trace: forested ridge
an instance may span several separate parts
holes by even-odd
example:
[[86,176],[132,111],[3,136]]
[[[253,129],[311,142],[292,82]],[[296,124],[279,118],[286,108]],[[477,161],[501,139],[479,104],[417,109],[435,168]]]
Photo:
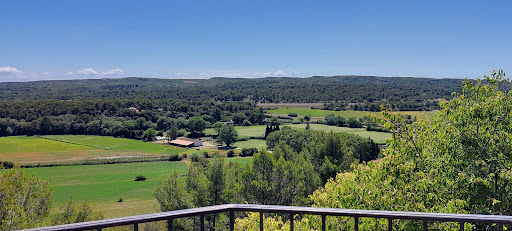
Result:
[[99,99],[124,99],[133,100],[142,98],[149,99],[166,99],[194,101],[198,100],[229,101],[241,101],[246,100],[263,103],[282,103],[286,102],[301,103],[324,102],[361,103],[383,102],[413,105],[427,107],[435,106],[431,100],[451,98],[452,92],[460,92],[462,79],[443,79],[365,76],[340,76],[326,77],[316,76],[308,78],[300,78],[274,77],[253,79],[237,78],[185,79],[164,79],[131,77],[119,79],[60,80],[8,83],[0,83],[0,100],[23,100],[46,99],[68,100]]
[[438,108],[438,100],[449,99],[452,93],[460,91],[461,79],[451,79],[407,78],[364,76],[345,76],[323,77],[318,76],[307,78],[275,78],[245,79],[241,78],[181,79],[138,78],[65,80],[6,83],[0,83],[0,136],[44,134],[81,134],[104,135],[140,139],[145,139],[144,132],[150,129],[164,132],[174,127],[181,129],[188,129],[186,123],[189,118],[198,117],[211,124],[216,122],[233,120],[235,124],[263,124],[266,119],[262,109],[257,107],[257,103],[293,102],[295,103],[320,102],[324,103],[323,109],[332,110],[350,110],[380,111],[380,104],[388,105],[397,110],[430,110]]

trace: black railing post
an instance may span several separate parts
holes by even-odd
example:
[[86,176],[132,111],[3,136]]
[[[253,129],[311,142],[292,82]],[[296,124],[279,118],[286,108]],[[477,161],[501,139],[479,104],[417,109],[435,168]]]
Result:
[[260,231],[263,231],[264,230],[263,226],[264,228],[264,221],[263,212],[261,212],[259,213],[260,217]]
[[99,228],[95,230],[100,231],[103,230],[101,229],[103,228]]
[[168,227],[168,231],[172,231],[173,227],[172,229],[173,223],[173,219],[168,219],[167,222]]
[[204,216],[202,213],[200,216],[200,230],[203,231],[205,230],[204,221]]
[[427,220],[423,220],[423,230],[426,231],[428,230],[428,221]]
[[392,219],[390,218],[388,218],[388,231],[392,231]]
[[234,231],[234,226],[235,220],[234,215],[234,211],[229,211],[230,227],[230,231]]
[[293,218],[294,214],[292,213],[290,213],[290,231],[293,231],[294,229],[294,219]]
[[324,215],[321,216],[322,222],[322,231],[325,231],[326,229],[326,216]]
[[139,229],[138,230],[139,226],[138,228],[138,223],[134,223],[136,224],[133,224],[134,231],[138,231]]
[[357,231],[358,231],[359,227],[359,217],[355,216],[354,217],[354,230]]
[[464,231],[464,222],[460,222],[460,226],[459,230],[462,231]]
[[498,231],[503,231],[503,225],[501,224],[496,224],[498,227]]

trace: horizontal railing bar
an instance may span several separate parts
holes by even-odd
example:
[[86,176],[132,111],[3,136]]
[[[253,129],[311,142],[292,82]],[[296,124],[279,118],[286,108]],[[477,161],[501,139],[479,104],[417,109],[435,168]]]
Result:
[[395,211],[373,210],[344,209],[330,208],[288,206],[266,205],[240,204],[228,204],[224,205],[220,205],[189,209],[142,215],[78,223],[38,228],[28,229],[25,231],[48,230],[46,231],[69,230],[82,230],[97,229],[117,226],[130,225],[149,222],[195,216],[216,213],[236,211],[272,213],[303,214],[339,216],[377,218],[407,220],[420,220],[450,222],[487,223],[512,224],[512,216],[494,215],[464,214],[442,213],[411,212]]
[[287,206],[265,205],[238,204],[234,204],[234,207],[230,208],[239,211],[263,212],[268,213],[286,213],[305,214],[320,215],[339,216],[379,218],[386,218],[410,220],[426,220],[433,221],[456,222],[481,223],[493,223],[512,224],[512,216],[494,215],[466,214],[440,213],[412,212],[396,211],[374,210],[344,209],[312,207]]
[[180,210],[149,214],[132,216],[109,219],[77,223],[54,226],[27,229],[24,231],[37,231],[42,230],[49,231],[72,230],[85,230],[103,228],[119,226],[130,225],[137,223],[143,223],[163,220],[172,219],[195,216],[230,211],[227,209],[234,206],[231,204],[224,205],[220,205],[196,208]]

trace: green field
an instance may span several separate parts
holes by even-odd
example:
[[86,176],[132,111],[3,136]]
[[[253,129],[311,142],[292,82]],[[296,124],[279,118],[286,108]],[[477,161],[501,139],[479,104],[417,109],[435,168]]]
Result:
[[[265,133],[265,125],[257,125],[253,126],[235,126],[235,128],[238,133],[239,137],[263,137]],[[205,135],[216,135],[216,133],[213,128],[210,128],[205,130]]]
[[262,148],[266,148],[266,141],[261,139],[250,139],[246,141],[239,141],[235,143],[232,145],[233,147],[242,148],[257,148],[258,150]]
[[[89,165],[67,166],[40,168],[33,168],[25,169],[26,174],[33,174],[48,181],[53,193],[53,206],[57,207],[62,203],[67,201],[71,198],[76,201],[86,201],[92,204],[124,204],[122,203],[133,204],[139,202],[145,202],[150,203],[142,212],[154,211],[153,207],[154,205],[153,192],[158,181],[177,171],[179,175],[184,175],[187,171],[187,165],[183,162],[146,162],[144,163],[131,163],[100,165]],[[99,211],[105,212],[108,217],[113,217],[119,214],[141,214],[137,211],[111,211],[108,206],[98,206]],[[133,181],[137,175],[143,175],[149,178],[145,181]],[[116,202],[123,197],[123,203]]]
[[[341,116],[345,118],[351,118],[349,117],[359,118],[370,115],[380,118],[384,118],[382,112],[357,111],[333,111],[316,109],[300,108],[280,108],[278,109],[265,111],[268,113],[279,114],[283,114],[296,113],[302,116],[310,115],[314,117],[324,117],[328,115],[333,113],[338,116]],[[431,116],[436,112],[430,111],[425,112],[419,111],[398,111],[394,113],[406,115],[410,115],[413,117],[417,116],[417,119],[424,119]]]
[[50,140],[42,139],[32,136],[11,136],[7,137],[0,137],[0,153],[8,153],[31,152],[56,152],[67,151],[86,150],[93,149],[90,147],[86,147],[78,145],[59,142]]
[[252,164],[252,159],[254,158],[250,157],[234,157],[232,158],[226,158],[226,161],[230,162],[234,162],[238,163],[243,166],[245,166],[247,164]]
[[[23,169],[27,174],[36,176],[48,181],[53,193],[53,205],[54,209],[71,198],[77,202],[86,201],[92,205],[95,210],[103,212],[108,218],[148,213],[157,212],[158,207],[153,195],[156,185],[159,181],[169,176],[176,170],[180,176],[184,176],[187,172],[187,164],[184,162],[145,162],[143,163],[130,163],[99,165],[85,165],[33,168]],[[235,157],[233,158],[227,158],[226,161],[239,163],[243,165],[252,161],[252,157]],[[134,181],[135,177],[141,175],[147,177],[147,181]],[[123,198],[123,202],[116,202],[121,198]]]
[[121,138],[117,138],[106,136],[73,135],[54,135],[50,136],[43,136],[55,140],[59,140],[69,142],[91,146],[112,151],[125,152],[129,151],[132,152],[137,152],[157,154],[165,154],[180,153],[184,151],[183,149],[156,144],[149,142],[145,142],[137,140]]
[[[310,124],[310,129],[315,130],[329,131],[338,132],[343,132],[352,134],[360,136],[365,138],[369,137],[379,144],[385,144],[387,139],[391,138],[392,134],[390,133],[370,131],[366,131],[366,129],[362,128],[354,128],[342,127],[330,126],[322,124]],[[306,125],[302,124],[293,124],[289,125],[284,125],[282,126],[287,126],[296,129],[305,129]]]
[[66,136],[43,136],[50,139],[45,139],[32,136],[22,136],[0,137],[0,160],[5,161],[10,161],[18,163],[28,163],[74,161],[78,161],[87,159],[134,156],[155,156],[176,153],[181,153],[187,150],[162,145],[135,140],[102,136],[64,135]]

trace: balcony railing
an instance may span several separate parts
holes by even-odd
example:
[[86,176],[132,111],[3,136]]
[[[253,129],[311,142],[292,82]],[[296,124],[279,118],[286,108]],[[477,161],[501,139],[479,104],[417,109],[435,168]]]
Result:
[[337,216],[350,217],[354,218],[354,230],[358,231],[359,225],[359,218],[375,218],[388,220],[388,230],[392,231],[392,220],[412,220],[423,221],[423,230],[428,230],[428,222],[454,222],[459,223],[460,230],[464,230],[465,223],[482,224],[496,224],[499,230],[503,230],[503,225],[508,225],[512,224],[512,216],[492,215],[459,214],[439,213],[409,212],[372,210],[343,209],[310,207],[282,206],[268,205],[239,204],[228,204],[222,205],[180,210],[158,213],[117,218],[78,223],[29,229],[25,231],[34,231],[38,230],[53,231],[76,230],[99,230],[110,227],[132,225],[135,231],[139,229],[139,224],[157,221],[168,221],[168,230],[172,230],[172,223],[174,219],[186,217],[199,216],[200,220],[200,229],[205,230],[204,219],[205,215],[221,213],[228,213],[229,219],[229,229],[234,230],[235,217],[234,212],[259,212],[260,216],[260,230],[263,230],[263,213],[273,213],[288,214],[290,217],[290,231],[294,230],[293,219],[294,214],[308,214],[321,216],[322,224],[322,230],[326,230],[326,216]]

